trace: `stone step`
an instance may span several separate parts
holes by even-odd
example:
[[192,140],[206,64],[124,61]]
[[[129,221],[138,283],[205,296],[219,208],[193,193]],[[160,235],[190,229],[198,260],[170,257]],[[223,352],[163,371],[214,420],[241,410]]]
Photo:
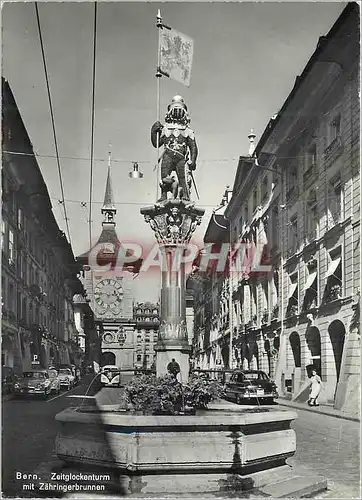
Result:
[[258,491],[264,495],[274,498],[301,498],[313,495],[327,489],[327,481],[323,478],[315,476],[294,476],[285,480],[281,481],[258,488]]

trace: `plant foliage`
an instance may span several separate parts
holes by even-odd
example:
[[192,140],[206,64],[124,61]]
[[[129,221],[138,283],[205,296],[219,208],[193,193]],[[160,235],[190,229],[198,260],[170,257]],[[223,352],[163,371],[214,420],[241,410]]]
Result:
[[218,397],[221,393],[222,387],[217,381],[210,380],[197,376],[190,377],[188,384],[182,385],[173,375],[168,375],[158,378],[153,375],[136,375],[125,388],[125,394],[128,402],[134,410],[144,414],[163,415],[176,415],[181,413],[185,413],[188,409],[205,409],[210,401]]

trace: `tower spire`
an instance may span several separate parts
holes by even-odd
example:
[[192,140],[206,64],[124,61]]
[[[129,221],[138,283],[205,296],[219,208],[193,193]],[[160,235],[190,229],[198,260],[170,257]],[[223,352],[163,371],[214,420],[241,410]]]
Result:
[[116,208],[114,202],[112,185],[111,178],[111,147],[109,144],[108,162],[108,166],[106,186],[104,201],[101,211],[101,213],[105,216],[102,224],[111,224],[115,225],[115,220]]

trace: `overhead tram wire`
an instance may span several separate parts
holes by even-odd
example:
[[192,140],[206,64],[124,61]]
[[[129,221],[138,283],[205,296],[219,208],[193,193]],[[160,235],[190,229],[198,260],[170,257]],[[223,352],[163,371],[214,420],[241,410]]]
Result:
[[57,163],[60,184],[61,192],[62,203],[64,211],[64,214],[68,236],[69,243],[71,246],[71,238],[69,224],[69,220],[67,214],[65,199],[63,180],[62,175],[60,161],[57,138],[56,134],[54,114],[51,96],[47,67],[45,55],[44,45],[43,41],[39,15],[38,6],[37,2],[35,2],[35,12],[36,14],[38,31],[41,50],[46,83],[48,97],[49,103],[52,126],[54,141]]
[[93,59],[92,82],[92,105],[91,116],[92,114],[91,123],[91,133],[90,166],[90,176],[89,199],[89,247],[92,248],[92,207],[93,185],[93,175],[94,153],[94,133],[95,111],[95,92],[96,70],[96,51],[97,29],[97,2],[94,2],[94,16],[93,39]]
[[[45,155],[34,153],[30,153],[14,151],[4,150],[1,152],[11,155],[30,156],[38,158],[57,158],[57,155]],[[233,158],[216,158],[202,159],[198,161],[198,164],[212,163],[231,162],[238,161],[240,157],[235,157]],[[59,155],[59,159],[64,159],[76,161],[90,161],[90,157],[83,157],[63,156]],[[283,156],[277,156],[278,160],[287,159],[291,159],[302,158],[310,155],[305,155]],[[133,160],[119,159],[112,158],[112,163],[123,163],[132,164],[136,162]],[[147,160],[137,160],[137,163],[142,164],[149,164],[154,166],[154,162]],[[108,162],[108,159],[102,158],[94,158],[93,161],[96,162]],[[316,157],[319,158],[324,158],[324,154],[317,154]],[[259,167],[263,169],[264,167],[259,165]]]

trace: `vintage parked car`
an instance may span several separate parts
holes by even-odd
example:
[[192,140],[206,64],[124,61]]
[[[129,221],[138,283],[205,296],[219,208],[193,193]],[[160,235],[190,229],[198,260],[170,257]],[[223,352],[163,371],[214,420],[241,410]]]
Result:
[[234,400],[239,404],[251,401],[258,403],[264,402],[273,403],[278,396],[277,388],[275,384],[268,376],[265,372],[258,370],[238,370],[233,373],[229,381],[224,386],[224,398]]
[[52,382],[46,369],[35,369],[30,371],[24,372],[21,378],[15,383],[14,388],[14,395],[17,396],[38,395],[42,396],[46,398],[50,395],[52,388]]
[[18,381],[18,377],[14,372],[13,368],[9,367],[3,366],[1,370],[2,393],[3,395],[8,394],[6,395],[13,394],[14,392],[14,386],[17,381]]
[[101,368],[101,385],[105,387],[119,387],[120,385],[120,370],[117,366],[113,365],[106,365]]
[[61,389],[60,385],[60,381],[59,377],[58,372],[55,368],[49,368],[48,370],[49,378],[51,382],[51,392],[57,394],[59,394]]
[[72,389],[75,385],[75,377],[73,373],[72,372],[71,368],[60,368],[58,374],[60,385],[61,388],[65,388],[68,390]]

